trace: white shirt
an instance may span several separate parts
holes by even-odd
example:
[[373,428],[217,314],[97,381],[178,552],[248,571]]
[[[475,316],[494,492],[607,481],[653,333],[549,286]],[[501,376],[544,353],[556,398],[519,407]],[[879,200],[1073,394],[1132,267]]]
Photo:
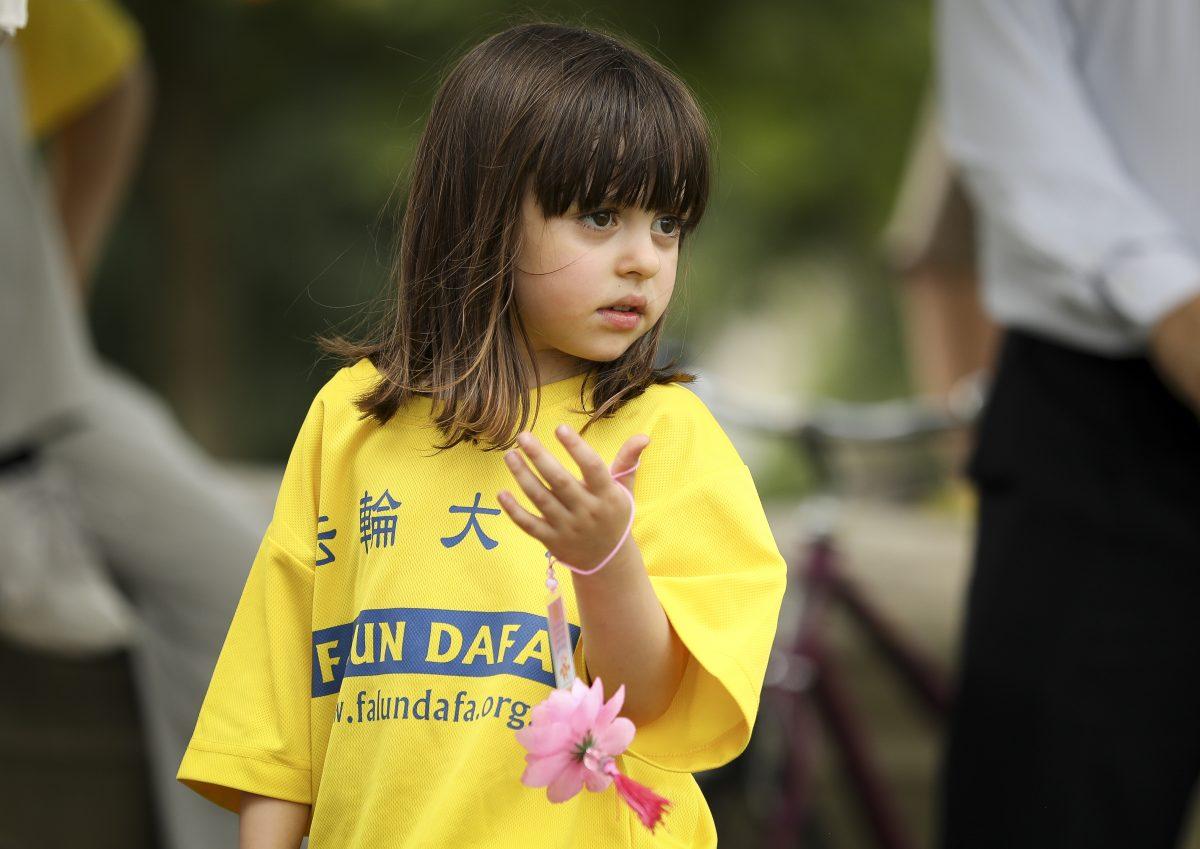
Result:
[[13,43],[0,44],[0,454],[44,438],[55,424],[81,409],[92,384],[92,353],[82,310],[74,303],[72,274],[53,205],[24,126],[24,111]]
[[1096,352],[1119,354],[1140,350],[1154,324],[1169,311],[1200,292],[1200,0],[938,0],[940,79],[946,146],[964,174],[980,214],[985,301],[992,315],[1005,326],[1027,328]]
[[0,0],[0,41],[4,35],[12,36],[17,29],[25,26],[27,22],[27,0]]

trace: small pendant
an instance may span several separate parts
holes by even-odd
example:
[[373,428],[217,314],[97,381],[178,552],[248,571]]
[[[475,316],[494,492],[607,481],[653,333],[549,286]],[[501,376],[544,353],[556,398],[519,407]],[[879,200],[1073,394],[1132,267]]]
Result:
[[553,562],[548,554],[548,565],[546,585],[549,591],[549,597],[547,605],[547,621],[549,642],[556,684],[558,689],[569,689],[575,680],[576,676],[573,660],[573,652],[565,609],[553,568]]

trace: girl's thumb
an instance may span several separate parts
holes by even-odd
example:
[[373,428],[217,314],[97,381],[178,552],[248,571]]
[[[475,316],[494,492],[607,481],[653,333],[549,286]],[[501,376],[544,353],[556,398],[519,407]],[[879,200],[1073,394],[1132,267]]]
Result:
[[616,473],[633,467],[639,460],[641,454],[649,444],[650,438],[645,435],[637,435],[627,440],[618,453],[615,465]]

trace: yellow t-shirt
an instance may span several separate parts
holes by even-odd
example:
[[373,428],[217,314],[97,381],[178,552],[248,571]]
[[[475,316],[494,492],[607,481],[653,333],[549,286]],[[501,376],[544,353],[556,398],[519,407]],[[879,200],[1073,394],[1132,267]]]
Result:
[[[429,399],[414,399],[385,426],[361,418],[352,401],[380,378],[366,359],[334,376],[313,402],[288,462],[275,512],[251,571],[178,776],[183,782],[220,805],[236,811],[240,790],[313,805],[311,849],[398,847],[708,847],[717,842],[712,818],[691,773],[725,764],[748,744],[784,586],[786,572],[747,468],[702,402],[682,385],[655,386],[588,430],[585,438],[609,464],[629,435],[650,435],[634,485],[637,510],[633,533],[665,612],[692,656],[668,712],[639,730],[619,768],[672,800],[673,806],[655,836],[645,831],[611,789],[556,805],[520,782],[524,752],[513,735],[554,685],[545,627],[544,548],[502,514],[495,493],[506,488],[533,510],[497,452],[464,443],[437,454],[430,445],[441,437],[429,419]],[[583,375],[542,386],[541,412],[531,430],[573,473],[578,469],[551,431],[561,421],[580,429],[587,417],[576,412]],[[560,574],[569,622],[579,621],[570,580]],[[578,664],[587,640],[572,623]]]

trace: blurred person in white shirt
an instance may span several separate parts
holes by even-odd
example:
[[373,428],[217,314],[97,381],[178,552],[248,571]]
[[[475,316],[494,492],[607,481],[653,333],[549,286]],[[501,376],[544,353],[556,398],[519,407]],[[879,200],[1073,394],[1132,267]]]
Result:
[[[235,845],[237,823],[180,786],[174,777],[251,560],[268,518],[268,506],[256,504],[196,449],[158,398],[97,358],[88,339],[80,297],[132,171],[141,131],[122,118],[119,83],[101,86],[48,129],[50,148],[87,137],[88,149],[108,151],[102,162],[122,174],[60,169],[52,181],[41,171],[29,136],[16,56],[25,33],[11,34],[26,23],[25,4],[0,0],[0,540],[0,637],[8,659],[30,672],[43,657],[100,658],[128,650],[138,695],[161,845],[175,849]],[[68,792],[37,811],[24,806],[5,815],[0,842],[35,833],[45,846],[71,822],[85,829],[98,827],[72,813],[75,796]],[[111,4],[82,0],[69,4],[33,4],[33,27],[42,8],[74,27],[116,10]],[[9,669],[12,679],[37,681],[37,677]],[[12,699],[12,712],[38,700]],[[69,791],[74,776],[63,776],[58,786]]]
[[940,81],[945,144],[971,191],[979,218],[985,303],[1005,332],[997,372],[969,468],[980,495],[980,524],[966,618],[958,697],[944,766],[942,849],[1129,847],[1164,849],[1176,846],[1200,768],[1200,318],[1200,2],[1183,0],[939,0]]

